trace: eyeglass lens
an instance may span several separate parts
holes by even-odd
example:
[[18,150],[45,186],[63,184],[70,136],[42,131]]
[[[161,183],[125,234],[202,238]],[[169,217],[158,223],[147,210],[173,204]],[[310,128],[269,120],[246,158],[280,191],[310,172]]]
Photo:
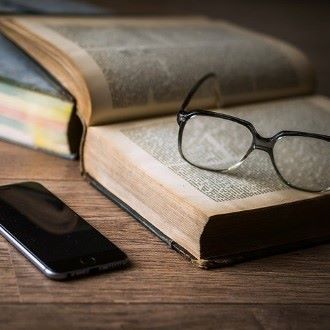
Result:
[[330,170],[329,166],[330,162],[330,143],[324,140],[320,139],[302,136],[284,136],[277,140],[273,149],[274,160],[277,168],[283,178],[292,185],[298,188],[313,191],[324,191],[330,188]]
[[236,122],[220,118],[208,116],[195,115],[188,120],[183,131],[181,147],[183,155],[190,163],[203,168],[214,170],[226,170],[240,163],[252,145],[253,136],[248,128]]
[[[214,170],[227,170],[239,165],[248,153],[253,143],[253,136],[250,130],[243,125],[234,121],[216,117],[200,115],[193,115],[186,123],[182,134],[181,145],[181,150],[183,155],[186,160],[194,165],[205,169]],[[330,172],[329,168],[330,160],[330,143],[323,140],[309,137],[299,136],[283,136],[276,141],[273,151],[275,165],[278,171],[284,180],[291,185],[297,188],[312,191],[323,191],[329,189],[330,185]]]

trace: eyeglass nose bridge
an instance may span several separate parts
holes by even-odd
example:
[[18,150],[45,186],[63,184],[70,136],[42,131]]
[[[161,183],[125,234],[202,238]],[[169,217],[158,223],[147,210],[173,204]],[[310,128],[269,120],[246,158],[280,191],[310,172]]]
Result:
[[273,148],[274,142],[272,138],[267,138],[263,137],[257,133],[255,136],[254,143],[254,149],[261,150],[266,152],[269,154],[271,154]]

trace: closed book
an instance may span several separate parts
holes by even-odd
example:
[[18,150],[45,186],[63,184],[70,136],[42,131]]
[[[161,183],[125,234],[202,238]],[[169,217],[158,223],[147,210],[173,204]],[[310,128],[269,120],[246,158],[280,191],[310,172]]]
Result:
[[75,103],[73,97],[44,69],[21,49],[12,42],[0,34],[0,138],[6,140],[59,155],[68,158],[77,158],[79,144],[81,136],[81,124],[75,113]]

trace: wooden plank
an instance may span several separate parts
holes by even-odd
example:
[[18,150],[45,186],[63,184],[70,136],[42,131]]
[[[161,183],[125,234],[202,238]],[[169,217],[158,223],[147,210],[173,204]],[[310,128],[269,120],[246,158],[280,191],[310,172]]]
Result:
[[155,236],[107,199],[87,183],[82,181],[51,181],[41,180],[46,186],[57,194],[77,212],[127,253],[133,262],[129,269],[64,283],[47,280],[14,248],[10,247],[20,292],[20,299],[24,302],[69,302],[76,303],[86,299],[92,303],[109,302],[189,302],[200,303],[204,302],[259,303],[330,303],[330,265],[329,261],[330,245],[326,245],[262,259],[228,268],[209,271],[198,269],[177,253],[171,250]]
[[[13,251],[14,261],[21,301],[30,303],[37,302],[73,302],[88,301],[92,303],[114,302],[129,303],[149,302],[154,303],[164,302],[201,303],[217,302],[244,303],[329,303],[329,277],[323,274],[319,275],[315,273],[306,274],[306,270],[297,268],[296,272],[277,271],[278,267],[283,268],[291,262],[290,258],[281,261],[275,257],[271,258],[274,266],[270,269],[257,271],[262,267],[263,261],[253,262],[247,265],[241,265],[231,269],[206,272],[195,268],[173,252],[168,251],[160,252],[164,248],[160,246],[157,252],[143,252],[144,248],[130,255],[134,265],[129,269],[68,282],[55,282],[46,279],[17,252]],[[159,257],[167,258],[160,261]],[[330,254],[328,249],[325,253]],[[306,254],[300,257],[305,258]]]
[[0,141],[0,148],[1,152],[0,163],[0,179],[20,181],[28,179],[31,180],[49,179],[54,180],[80,180],[80,176],[78,168],[78,161],[67,160],[38,151],[5,142]]
[[18,289],[15,272],[10,256],[8,248],[8,244],[4,238],[0,235],[0,303],[9,302],[19,302],[19,294]]
[[208,304],[201,305],[181,304],[110,304],[95,305],[83,304],[78,305],[66,304],[57,305],[41,304],[32,305],[28,304],[12,305],[1,304],[0,322],[6,329],[29,328],[58,328],[60,323],[61,328],[76,328],[93,329],[97,328],[118,329],[139,329],[143,328],[166,329],[257,329],[316,329],[320,330],[329,328],[330,320],[330,305],[250,305],[244,306],[240,305]]

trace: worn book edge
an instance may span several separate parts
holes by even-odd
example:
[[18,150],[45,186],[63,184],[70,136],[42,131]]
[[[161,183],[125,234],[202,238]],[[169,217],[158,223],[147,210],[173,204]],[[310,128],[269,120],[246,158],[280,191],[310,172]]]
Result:
[[272,255],[283,253],[299,249],[311,247],[313,246],[330,242],[330,237],[329,235],[322,237],[303,240],[296,242],[275,246],[265,248],[226,256],[216,257],[209,259],[198,259],[180,245],[166,235],[119,198],[107,189],[86,172],[82,174],[86,180],[94,187],[118,206],[128,213],[136,220],[148,229],[169,246],[169,247],[178,252],[194,264],[203,269],[208,269],[217,268],[234,265],[245,261],[257,259]]

